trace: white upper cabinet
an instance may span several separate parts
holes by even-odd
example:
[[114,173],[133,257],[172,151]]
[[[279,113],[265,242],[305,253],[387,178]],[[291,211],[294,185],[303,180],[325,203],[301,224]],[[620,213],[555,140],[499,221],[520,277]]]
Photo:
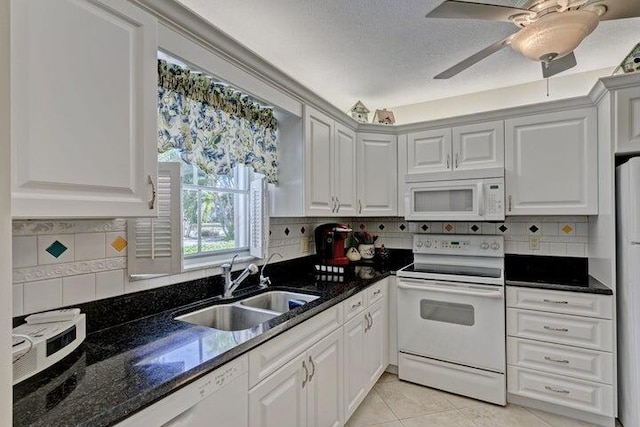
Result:
[[407,151],[407,173],[411,174],[448,171],[451,169],[452,133],[450,128],[416,132],[408,134]]
[[640,152],[640,86],[628,88],[614,91],[614,128],[615,150],[616,154],[635,153]]
[[506,140],[505,178],[507,202],[506,215],[589,215],[598,213],[597,138],[596,111],[594,107],[528,116],[507,120],[505,124],[506,132]]
[[157,77],[157,20],[125,0],[30,0],[12,2],[11,22],[12,213],[14,217],[34,218],[77,217],[134,217],[155,216],[154,189],[157,176],[157,116],[156,99]]
[[358,215],[365,216],[397,216],[397,193],[398,189],[397,180],[397,139],[395,135],[368,133],[358,133],[357,140],[357,175]]
[[500,121],[455,127],[453,128],[452,151],[452,167],[454,171],[459,170],[498,168],[504,167],[504,123]]
[[484,175],[481,171],[480,176],[502,176],[500,169],[504,167],[504,125],[502,121],[489,122],[458,126],[451,128],[444,128],[408,133],[407,138],[407,148],[406,152],[407,174],[421,174],[440,173],[433,179],[456,179],[474,177],[467,172],[485,170]]
[[308,106],[305,109],[305,213],[309,216],[335,216],[354,215],[356,211],[356,182],[355,161],[356,141],[355,132],[341,125],[326,115]]

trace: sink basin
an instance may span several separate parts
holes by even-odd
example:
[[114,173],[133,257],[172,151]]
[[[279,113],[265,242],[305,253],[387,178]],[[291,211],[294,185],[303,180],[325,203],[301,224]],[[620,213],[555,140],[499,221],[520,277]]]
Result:
[[279,313],[271,313],[237,305],[215,305],[210,307],[176,317],[175,319],[186,322],[225,331],[238,331],[252,328],[277,316]]
[[273,311],[279,313],[284,313],[299,306],[315,300],[319,298],[318,296],[304,294],[284,291],[271,291],[256,296],[245,299],[239,302],[241,306],[255,307],[260,309]]

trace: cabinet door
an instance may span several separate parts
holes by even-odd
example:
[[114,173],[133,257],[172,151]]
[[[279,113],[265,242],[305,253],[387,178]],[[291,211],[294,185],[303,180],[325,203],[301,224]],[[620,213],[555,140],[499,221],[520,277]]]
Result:
[[342,329],[338,329],[311,348],[307,354],[310,367],[310,374],[307,392],[308,399],[308,427],[341,427],[344,423],[343,370],[343,340]]
[[367,394],[366,386],[365,359],[365,332],[366,322],[364,312],[344,325],[344,347],[345,345],[344,363],[345,420],[348,420],[355,411]]
[[303,365],[308,367],[307,353],[305,352],[287,364],[249,391],[249,425],[253,427],[299,427],[307,425],[307,391],[306,374]]
[[506,134],[505,143],[505,174],[507,203],[507,215],[584,215],[597,214],[598,209],[597,142],[596,113],[594,108],[586,108],[553,113],[528,116],[505,121]]
[[504,167],[504,124],[501,120],[496,122],[482,123],[456,127],[453,128],[453,140],[452,144],[453,150],[452,161],[454,170],[473,170]]
[[388,365],[388,330],[386,305],[387,301],[386,298],[370,306],[367,312],[369,315],[369,325],[365,334],[365,382],[367,391],[373,387]]
[[333,215],[335,208],[335,201],[333,191],[333,164],[335,157],[333,150],[334,128],[334,121],[327,116],[310,107],[305,107],[305,199],[306,215],[311,216],[323,215],[321,216]]
[[407,143],[407,173],[411,174],[448,171],[451,170],[452,161],[451,154],[451,147],[452,135],[450,127],[444,129],[440,129],[409,133]]
[[149,207],[153,192],[151,182],[155,183],[157,176],[157,22],[155,18],[124,0],[103,1],[97,0],[13,1],[11,11],[12,213],[14,217],[44,218],[65,217],[133,217],[156,216],[156,205]]
[[640,88],[638,86],[615,91],[614,100],[614,109],[615,113],[614,120],[614,129],[616,153],[629,153],[640,152]]
[[372,134],[366,133],[358,135],[357,179],[358,185],[358,215],[365,216],[395,216],[397,212],[397,149],[396,136],[383,134]]
[[355,215],[357,202],[356,191],[356,133],[350,129],[340,124],[336,123],[334,145],[335,149],[334,170],[334,195],[336,198],[336,214],[341,216],[348,215]]

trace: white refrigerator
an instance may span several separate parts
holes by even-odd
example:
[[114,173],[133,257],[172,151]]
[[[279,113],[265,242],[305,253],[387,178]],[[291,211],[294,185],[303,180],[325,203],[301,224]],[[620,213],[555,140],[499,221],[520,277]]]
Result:
[[640,426],[640,239],[640,157],[635,157],[617,167],[616,173],[617,189],[617,288],[618,350],[618,383],[619,419],[625,427],[635,427]]

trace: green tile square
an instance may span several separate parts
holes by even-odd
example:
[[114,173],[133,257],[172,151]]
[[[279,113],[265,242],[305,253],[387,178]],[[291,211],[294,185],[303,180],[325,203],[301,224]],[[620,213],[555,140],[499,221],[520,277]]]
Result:
[[61,256],[68,248],[63,244],[57,240],[55,240],[50,246],[46,248],[46,251],[54,257],[57,258]]

